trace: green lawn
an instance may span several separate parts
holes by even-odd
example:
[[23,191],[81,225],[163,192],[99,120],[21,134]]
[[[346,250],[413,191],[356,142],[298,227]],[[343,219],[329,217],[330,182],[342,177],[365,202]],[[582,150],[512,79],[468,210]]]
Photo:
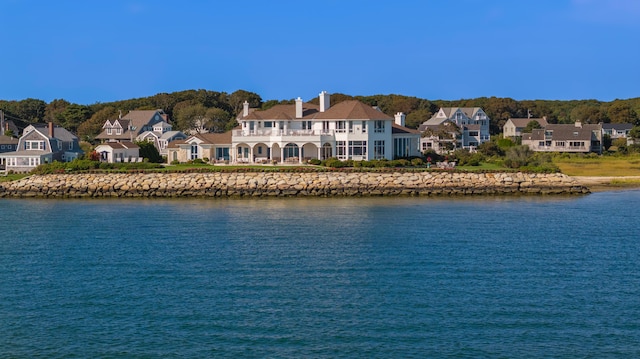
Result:
[[5,182],[17,180],[21,179],[29,175],[30,174],[9,174],[5,176],[4,175],[0,175],[0,182]]

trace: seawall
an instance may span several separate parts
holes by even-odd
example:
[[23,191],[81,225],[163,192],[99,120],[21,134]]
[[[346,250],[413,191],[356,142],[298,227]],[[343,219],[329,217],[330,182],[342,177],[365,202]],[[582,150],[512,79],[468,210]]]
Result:
[[76,198],[91,197],[226,197],[245,196],[249,197],[276,196],[369,196],[414,195],[486,195],[509,194],[579,194],[588,193],[589,189],[568,176],[561,174],[509,173],[410,172],[231,172],[210,173],[104,173],[33,175],[17,181],[0,183],[0,197]]

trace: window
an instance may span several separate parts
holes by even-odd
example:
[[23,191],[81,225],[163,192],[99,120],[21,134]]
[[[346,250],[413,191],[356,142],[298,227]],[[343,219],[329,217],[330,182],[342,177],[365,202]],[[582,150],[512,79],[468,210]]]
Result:
[[353,133],[353,121],[348,121],[349,133]]
[[346,145],[345,141],[336,141],[336,154],[337,158],[342,160],[347,159],[346,152]]
[[258,155],[261,155],[263,152],[263,148],[261,147],[257,147],[257,151]]
[[25,141],[25,149],[28,150],[44,150],[45,148],[45,146],[44,141]]
[[218,159],[229,160],[229,148],[216,148],[216,158]]
[[366,121],[362,121],[362,133],[366,133],[367,131],[367,123]]
[[374,143],[374,159],[384,159],[385,157],[385,141],[383,140],[375,140]]
[[400,158],[402,158],[409,157],[411,153],[410,154],[410,150],[411,140],[408,138],[398,138],[394,139],[394,153],[395,157]]
[[470,131],[469,134],[469,136],[471,136],[475,137],[479,135],[478,131]]
[[110,127],[109,126],[106,130],[107,135],[112,135],[112,128]]
[[323,121],[322,124],[323,127],[322,128],[324,132],[328,132],[329,130],[329,121]]
[[122,133],[122,128],[117,128],[116,131],[116,135],[121,135]]
[[191,154],[190,158],[193,160],[198,158],[198,144],[196,143],[192,143],[191,146]]
[[269,121],[268,121],[264,123],[264,127],[267,128],[272,128],[273,126],[273,122]]
[[68,143],[68,149],[71,150],[73,149],[73,142],[71,141],[69,142]]
[[336,124],[336,132],[342,133],[346,132],[346,126],[345,121],[337,121]]
[[557,147],[565,147],[565,142],[563,141],[557,141],[556,144]]
[[367,141],[349,141],[349,156],[350,158],[354,156],[361,156],[366,157],[367,153],[366,149],[367,143]]
[[384,121],[380,120],[376,120],[375,122],[374,120],[374,132],[377,133],[381,133],[385,132],[385,126]]
[[305,130],[311,130],[312,128],[312,122],[310,121],[303,121],[302,124],[302,129]]

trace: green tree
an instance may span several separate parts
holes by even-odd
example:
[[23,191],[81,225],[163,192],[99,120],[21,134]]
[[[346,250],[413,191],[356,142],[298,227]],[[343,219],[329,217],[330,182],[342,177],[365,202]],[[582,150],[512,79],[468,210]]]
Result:
[[636,125],[631,129],[629,133],[629,137],[635,142],[633,143],[640,143],[640,126]]
[[45,113],[44,118],[45,122],[52,122],[56,124],[62,125],[61,121],[62,121],[61,115],[66,109],[70,104],[69,102],[63,99],[56,99],[47,104],[45,109]]
[[226,111],[220,108],[213,107],[215,108],[210,108],[206,110],[205,117],[208,121],[207,122],[208,128],[213,132],[219,133],[224,132],[232,116]]
[[607,152],[612,145],[612,140],[610,135],[606,134],[604,134],[603,137],[603,147]]
[[87,141],[92,142],[97,135],[102,131],[102,128],[107,120],[116,119],[120,112],[111,106],[107,106],[98,111],[92,115],[90,119],[84,122],[78,126],[77,133],[78,137],[83,140]]
[[534,120],[530,121],[529,121],[523,130],[524,133],[532,133],[532,130],[535,129],[539,129],[543,127],[536,121]]
[[243,104],[246,100],[251,108],[257,108],[261,107],[262,103],[262,99],[259,95],[255,93],[242,90],[238,90],[229,95],[228,101],[235,116],[243,109]]
[[139,156],[149,160],[149,162],[156,163],[162,163],[163,161],[162,157],[152,142],[144,141],[140,141],[135,143],[139,146]]
[[90,108],[87,106],[75,104],[70,104],[57,116],[58,120],[58,123],[68,130],[72,132],[76,132],[79,125],[91,117],[92,114]]
[[583,104],[575,107],[571,110],[570,116],[572,121],[575,122],[579,121],[583,123],[592,124],[596,124],[602,122],[608,122],[605,112],[601,110],[599,105],[593,104]]
[[432,117],[433,113],[428,109],[419,109],[414,111],[407,115],[405,123],[405,127],[416,129],[424,122],[428,120]]
[[16,102],[14,109],[14,115],[22,119],[32,123],[37,122],[42,122],[45,114],[46,104],[44,101],[31,98],[30,98]]
[[196,103],[187,106],[181,107],[174,111],[177,125],[182,131],[190,133],[203,133],[208,132],[207,125],[208,120],[206,116],[207,109],[200,103]]
[[630,123],[636,125],[640,125],[638,122],[638,116],[634,109],[627,103],[623,101],[615,101],[608,107],[608,116],[612,123]]
[[506,152],[505,165],[510,168],[517,168],[525,166],[530,162],[534,153],[530,150],[528,146],[524,146],[523,145],[510,147]]

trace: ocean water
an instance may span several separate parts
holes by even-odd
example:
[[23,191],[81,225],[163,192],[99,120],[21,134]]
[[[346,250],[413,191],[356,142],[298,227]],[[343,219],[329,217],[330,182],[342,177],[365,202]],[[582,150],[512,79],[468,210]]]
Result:
[[534,357],[567,358],[640,357],[640,191],[629,190],[568,197],[362,198],[159,200],[0,200],[0,357],[5,358],[447,358],[525,358]]

